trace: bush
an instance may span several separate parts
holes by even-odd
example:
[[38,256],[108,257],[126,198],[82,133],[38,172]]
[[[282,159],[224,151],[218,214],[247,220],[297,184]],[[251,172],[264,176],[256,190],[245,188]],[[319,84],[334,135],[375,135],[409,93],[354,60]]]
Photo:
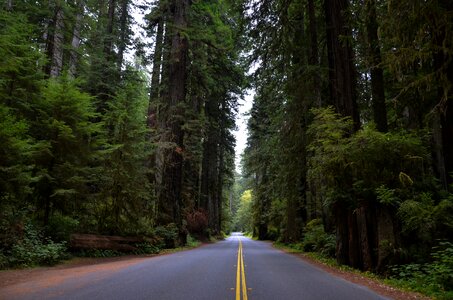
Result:
[[9,265],[9,258],[0,251],[0,269],[6,269]]
[[165,226],[160,226],[156,227],[154,233],[158,239],[162,240],[164,244],[156,245],[160,248],[173,248],[176,246],[178,237],[178,229],[176,225],[177,224],[171,223]]
[[24,237],[15,244],[10,251],[8,259],[8,266],[17,266],[28,267],[38,265],[52,265],[67,257],[66,248],[66,242],[58,243],[54,242],[48,238],[43,238],[42,233],[30,224],[26,224],[24,230]]
[[315,219],[309,222],[308,222],[305,228],[305,233],[303,241],[303,251],[310,251],[319,252],[324,255],[332,256],[335,254],[335,250],[336,246],[335,237],[333,234],[329,234],[324,231],[324,227],[320,219]]
[[193,237],[189,234],[188,233],[186,246],[191,247],[197,247],[200,243],[200,241],[199,241]]
[[432,254],[433,262],[422,264],[411,264],[395,266],[392,269],[393,274],[392,279],[415,290],[426,292],[432,295],[436,295],[441,299],[445,297],[453,296],[453,243],[447,242],[440,242],[438,247],[433,247],[434,252]]
[[155,254],[159,253],[161,249],[159,247],[148,242],[146,242],[134,245],[134,246],[138,248],[139,249],[135,251],[134,254],[142,255],[143,254]]
[[79,221],[72,218],[68,216],[64,216],[58,213],[49,218],[49,223],[47,227],[47,231],[51,238],[55,241],[69,241],[70,235],[75,232],[79,225]]

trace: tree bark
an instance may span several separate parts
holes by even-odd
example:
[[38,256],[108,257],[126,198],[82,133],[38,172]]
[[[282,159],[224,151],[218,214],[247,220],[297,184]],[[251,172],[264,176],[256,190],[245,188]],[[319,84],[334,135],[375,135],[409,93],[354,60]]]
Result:
[[387,117],[387,112],[385,100],[383,71],[380,66],[381,62],[381,58],[380,45],[378,37],[378,26],[376,12],[376,0],[366,0],[366,6],[367,16],[366,23],[368,44],[370,72],[371,76],[371,90],[373,107],[374,119],[378,131],[383,132],[388,132]]
[[115,16],[116,0],[109,0],[108,3],[107,22],[106,29],[105,34],[106,32],[104,43],[104,53],[109,57],[111,56],[113,45],[113,30],[115,18]]
[[[440,84],[438,90],[439,105],[436,105],[435,112],[440,113],[440,134],[438,137],[441,143],[438,147],[440,148],[439,155],[439,163],[443,162],[443,166],[439,164],[438,171],[440,174],[441,182],[445,190],[452,189],[448,186],[453,182],[453,93],[452,85],[453,79],[453,59],[451,53],[445,52],[445,40],[450,37],[447,33],[448,27],[444,24],[431,33],[434,39],[434,45],[436,50],[433,55],[434,67],[437,74],[437,79]],[[439,6],[442,10],[442,15],[453,9],[453,3],[450,1],[440,1]],[[437,21],[432,20],[433,23]]]
[[182,104],[184,103],[186,98],[187,70],[188,40],[182,32],[187,28],[187,15],[189,7],[189,0],[175,0],[173,4],[171,46],[169,68],[168,94],[168,107],[167,122],[166,126],[169,131],[168,140],[173,146],[165,156],[163,179],[163,191],[160,195],[160,206],[165,210],[165,214],[170,217],[170,221],[176,224],[180,230],[180,242],[182,243],[184,239],[184,233],[182,227],[182,200],[181,196],[182,186],[182,172],[184,148],[184,133],[182,128],[184,115]]
[[150,96],[150,100],[148,108],[148,128],[155,128],[157,124],[156,122],[158,101],[159,101],[159,91],[161,82],[160,81],[162,60],[163,46],[164,48],[163,39],[163,34],[164,30],[163,17],[158,22],[157,26],[155,46],[153,61],[152,76],[151,81]]
[[[309,65],[319,67],[319,56],[318,37],[316,17],[316,13],[315,9],[314,0],[308,0],[308,16],[309,20],[308,25],[308,30],[310,38]],[[313,86],[315,98],[315,104],[318,108],[322,106],[321,90],[320,83],[321,79],[318,72],[314,72]]]
[[361,205],[356,211],[357,224],[358,230],[358,240],[360,247],[359,246],[360,254],[360,268],[363,270],[370,271],[374,268],[371,247],[370,233],[368,224],[370,223],[368,214],[369,208],[367,205]]
[[48,27],[47,42],[47,54],[49,58],[50,63],[47,69],[47,72],[50,77],[58,77],[62,71],[63,63],[63,52],[64,36],[63,32],[64,28],[64,15],[63,8],[60,2],[56,0],[54,11],[54,15],[53,19],[51,23]]
[[378,206],[376,211],[377,227],[377,254],[376,269],[378,272],[383,270],[385,266],[387,266],[393,254],[393,250],[398,248],[397,241],[395,234],[395,229],[393,223],[395,219],[393,215],[390,213],[390,209],[384,206]]
[[326,28],[329,68],[330,92],[331,102],[336,108],[338,113],[344,116],[350,116],[354,123],[354,129],[358,130],[360,126],[359,114],[357,105],[356,80],[356,71],[354,65],[354,57],[351,42],[352,37],[350,28],[346,22],[345,14],[347,14],[349,4],[349,0],[325,0]]
[[[441,117],[442,131],[443,151],[444,155],[445,169],[446,176],[447,190],[452,189],[448,186],[453,183],[453,122],[453,99],[450,94],[450,97],[448,98],[445,110]],[[453,73],[453,70],[450,72]]]
[[118,50],[118,57],[117,62],[119,71],[121,71],[122,65],[123,65],[124,55],[127,45],[128,28],[128,24],[129,12],[128,13],[129,0],[121,0],[121,6],[120,27],[120,36]]
[[204,140],[203,147],[202,173],[201,184],[201,192],[200,197],[201,207],[207,211],[208,215],[208,226],[216,235],[218,224],[218,201],[219,193],[218,195],[219,185],[219,147],[220,141],[219,136],[220,132],[216,128],[216,120],[219,113],[218,108],[218,99],[212,97],[205,103],[205,114],[207,118],[207,133]]
[[75,77],[77,71],[78,59],[78,51],[80,44],[81,40],[80,35],[80,30],[83,16],[85,1],[83,0],[79,0],[77,4],[77,11],[73,30],[69,62],[69,76]]
[[333,213],[335,221],[336,235],[336,258],[339,264],[349,264],[349,241],[348,243],[349,233],[348,220],[347,209],[344,203],[336,202],[333,208]]
[[[351,31],[347,23],[345,16],[348,12],[349,0],[325,0],[326,31],[329,68],[329,84],[331,104],[335,106],[338,113],[344,116],[348,116],[352,118],[355,132],[360,126],[359,114],[356,100],[357,96],[356,89],[356,73],[353,58],[353,52],[351,42]],[[337,241],[336,252],[337,261],[341,264],[348,264],[355,267],[360,265],[359,256],[357,251],[358,247],[358,231],[356,219],[352,212],[352,208],[348,207],[344,200],[339,200],[332,209],[336,224],[336,237]]]

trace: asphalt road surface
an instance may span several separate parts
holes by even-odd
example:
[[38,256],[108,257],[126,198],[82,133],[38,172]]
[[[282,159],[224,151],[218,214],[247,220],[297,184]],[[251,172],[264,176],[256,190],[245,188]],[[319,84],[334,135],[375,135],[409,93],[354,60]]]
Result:
[[143,299],[207,299],[211,300],[224,299],[244,300],[251,299],[288,300],[292,299],[311,300],[352,300],[387,299],[364,287],[341,279],[305,262],[299,258],[275,249],[268,243],[251,240],[239,234],[235,234],[226,240],[187,251],[142,259],[134,263],[119,266],[112,270],[108,268],[86,273],[79,267],[62,276],[39,283],[32,280],[18,284],[0,291],[0,299]]

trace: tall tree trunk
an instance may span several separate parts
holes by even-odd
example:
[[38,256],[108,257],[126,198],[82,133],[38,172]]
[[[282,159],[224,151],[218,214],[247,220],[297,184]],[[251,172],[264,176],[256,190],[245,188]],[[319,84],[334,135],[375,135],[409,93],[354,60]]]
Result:
[[378,26],[376,14],[376,0],[366,0],[366,8],[367,14],[366,23],[368,44],[369,60],[371,79],[371,90],[373,107],[374,119],[377,129],[382,132],[387,132],[388,128],[387,121],[387,112],[385,100],[383,71],[380,66],[381,62],[381,58],[380,45],[378,37]]
[[63,34],[64,26],[64,15],[63,8],[60,2],[56,0],[54,10],[54,16],[50,24],[47,28],[47,47],[46,51],[50,62],[47,69],[47,74],[51,77],[58,77],[62,71],[63,63],[63,55],[64,33]]
[[349,247],[348,236],[349,234],[347,209],[344,203],[336,202],[333,208],[333,213],[335,221],[336,235],[336,258],[339,264],[349,264]]
[[118,50],[118,57],[117,62],[119,71],[121,71],[122,65],[123,65],[124,55],[127,45],[128,27],[128,23],[129,11],[128,13],[129,0],[121,0],[121,6],[120,27],[120,36]]
[[[147,125],[150,130],[149,136],[149,140],[159,141],[159,131],[161,129],[158,123],[159,119],[158,114],[160,98],[161,81],[160,79],[161,75],[162,57],[164,45],[164,21],[161,17],[157,24],[156,39],[153,60],[153,65],[149,100],[147,116]],[[154,191],[157,198],[159,194],[159,190],[157,187],[161,185],[162,174],[161,170],[162,170],[163,153],[161,147],[157,147],[154,153],[149,158],[147,164],[149,168],[155,172],[153,173],[149,179],[151,183],[155,186]],[[156,214],[159,210],[155,207],[154,211]]]
[[216,225],[217,234],[220,234],[221,230],[222,216],[222,211],[223,189],[223,181],[225,169],[224,163],[225,155],[225,145],[224,145],[226,138],[225,123],[223,118],[226,110],[225,103],[222,103],[220,112],[223,116],[220,116],[221,120],[220,125],[220,142],[219,144],[218,165],[217,194],[217,227]]
[[338,113],[344,116],[349,116],[353,119],[355,131],[360,127],[359,113],[357,105],[356,78],[356,71],[354,65],[354,57],[351,42],[352,37],[350,28],[347,23],[347,19],[344,15],[348,13],[349,0],[325,0],[326,28],[329,68],[330,92],[331,102],[336,108]]
[[174,0],[173,7],[171,44],[168,87],[169,91],[168,95],[167,128],[169,129],[168,142],[173,143],[173,148],[169,150],[164,162],[163,185],[163,191],[160,195],[160,207],[165,210],[166,215],[170,217],[170,221],[176,224],[180,230],[179,238],[179,242],[183,243],[185,239],[185,234],[182,228],[182,200],[181,196],[182,186],[182,172],[184,148],[184,134],[182,129],[184,112],[182,106],[186,99],[187,69],[188,41],[183,32],[187,27],[187,15],[189,7],[189,0]]
[[[331,103],[336,107],[337,112],[344,116],[350,116],[354,123],[354,130],[358,130],[360,126],[359,114],[356,99],[356,72],[354,67],[353,54],[351,43],[351,32],[345,17],[347,15],[349,2],[348,0],[325,0],[326,27],[329,68],[329,83]],[[344,200],[338,200],[333,209],[333,213],[336,225],[336,240],[337,238],[336,253],[337,261],[342,264],[349,264],[353,266],[358,266],[359,262],[357,249],[358,245],[357,224],[355,217],[352,213],[352,208],[348,207]]]
[[108,3],[107,21],[106,28],[106,37],[104,41],[104,52],[107,56],[107,57],[111,56],[111,54],[113,46],[113,29],[115,20],[115,16],[116,0],[109,0]]
[[258,202],[258,222],[257,226],[258,232],[258,239],[263,240],[268,239],[268,212],[270,208],[270,201],[269,197],[266,192],[261,189],[267,187],[268,183],[268,167],[266,162],[259,171],[259,174],[257,174],[256,179],[257,183],[256,186],[260,186],[260,191],[255,194],[256,199],[254,200]]
[[204,139],[203,148],[202,173],[201,182],[200,204],[202,208],[206,210],[208,214],[208,227],[215,233],[217,233],[218,209],[217,201],[218,195],[218,181],[219,175],[218,171],[219,163],[218,159],[219,155],[219,133],[216,127],[216,118],[218,114],[218,99],[211,97],[205,104],[205,114],[207,118],[207,133]]
[[371,271],[374,267],[373,259],[371,250],[373,249],[371,244],[373,241],[374,236],[372,235],[370,230],[373,224],[371,222],[369,214],[370,208],[367,203],[362,203],[359,208],[355,210],[355,215],[357,220],[358,236],[359,236],[358,241],[359,245],[358,249],[360,253],[360,263],[359,267],[364,270]]
[[392,250],[398,248],[397,241],[398,243],[395,233],[394,223],[396,219],[392,213],[390,208],[383,205],[379,205],[376,210],[376,219],[377,221],[375,225],[376,226],[377,236],[376,238],[377,242],[376,248],[377,250],[376,269],[378,272],[383,271],[386,265],[388,265],[390,260],[394,254]]
[[[453,92],[452,84],[453,80],[453,55],[445,50],[446,39],[450,38],[447,32],[448,28],[446,24],[441,26],[434,24],[435,31],[431,33],[434,39],[434,45],[436,50],[433,55],[434,66],[437,76],[437,80],[440,84],[438,88],[438,95],[439,103],[435,109],[435,113],[439,114],[438,118],[440,119],[440,129],[437,125],[437,133],[435,130],[434,134],[439,144],[434,146],[439,150],[437,151],[438,157],[437,159],[438,163],[437,170],[440,176],[441,182],[445,190],[449,190],[449,186],[453,181]],[[438,3],[439,7],[444,15],[453,10],[453,2],[445,0]],[[431,20],[432,23],[436,24],[437,20]]]
[[[453,98],[451,93],[448,98],[445,109],[441,116],[442,132],[443,149],[446,176],[447,190],[449,189],[449,185],[453,183],[453,121]],[[450,74],[453,74],[453,68],[450,67]],[[449,80],[453,83],[453,78]]]
[[157,26],[155,46],[154,54],[153,59],[153,63],[151,83],[150,92],[150,100],[148,108],[148,128],[155,128],[156,124],[156,119],[157,109],[159,98],[159,90],[161,82],[160,81],[162,60],[163,48],[164,47],[163,40],[164,42],[163,35],[164,30],[163,17],[158,22]]
[[[309,20],[308,25],[308,31],[310,38],[309,65],[319,67],[319,56],[318,37],[315,6],[314,0],[308,0],[308,16]],[[321,80],[318,71],[314,72],[313,85],[315,100],[315,106],[322,107],[321,88],[320,84]]]
[[[163,200],[164,186],[163,182],[165,165],[166,165],[166,156],[168,152],[166,145],[169,139],[169,129],[167,127],[169,112],[169,70],[170,64],[171,33],[170,26],[168,21],[169,17],[165,16],[162,20],[163,30],[162,54],[161,67],[160,74],[161,72],[159,87],[157,90],[158,98],[156,109],[156,134],[158,141],[158,146],[156,150],[155,183],[157,198],[156,218],[161,223],[165,223],[165,219],[161,217],[170,209],[163,207],[170,205]],[[159,77],[155,77],[155,80],[159,80]]]
[[69,62],[69,72],[70,76],[75,77],[77,71],[78,59],[78,50],[81,42],[80,31],[84,10],[85,0],[79,0],[77,3],[77,9],[75,21],[73,30]]

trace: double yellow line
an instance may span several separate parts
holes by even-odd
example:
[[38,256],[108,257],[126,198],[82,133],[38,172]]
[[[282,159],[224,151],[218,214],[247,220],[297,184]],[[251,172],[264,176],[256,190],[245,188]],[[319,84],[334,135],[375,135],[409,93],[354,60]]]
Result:
[[241,300],[241,285],[242,287],[242,299],[244,300],[248,300],[247,293],[246,280],[245,275],[244,264],[242,248],[242,243],[240,239],[239,240],[239,244],[237,260],[237,267],[236,288],[236,300]]

